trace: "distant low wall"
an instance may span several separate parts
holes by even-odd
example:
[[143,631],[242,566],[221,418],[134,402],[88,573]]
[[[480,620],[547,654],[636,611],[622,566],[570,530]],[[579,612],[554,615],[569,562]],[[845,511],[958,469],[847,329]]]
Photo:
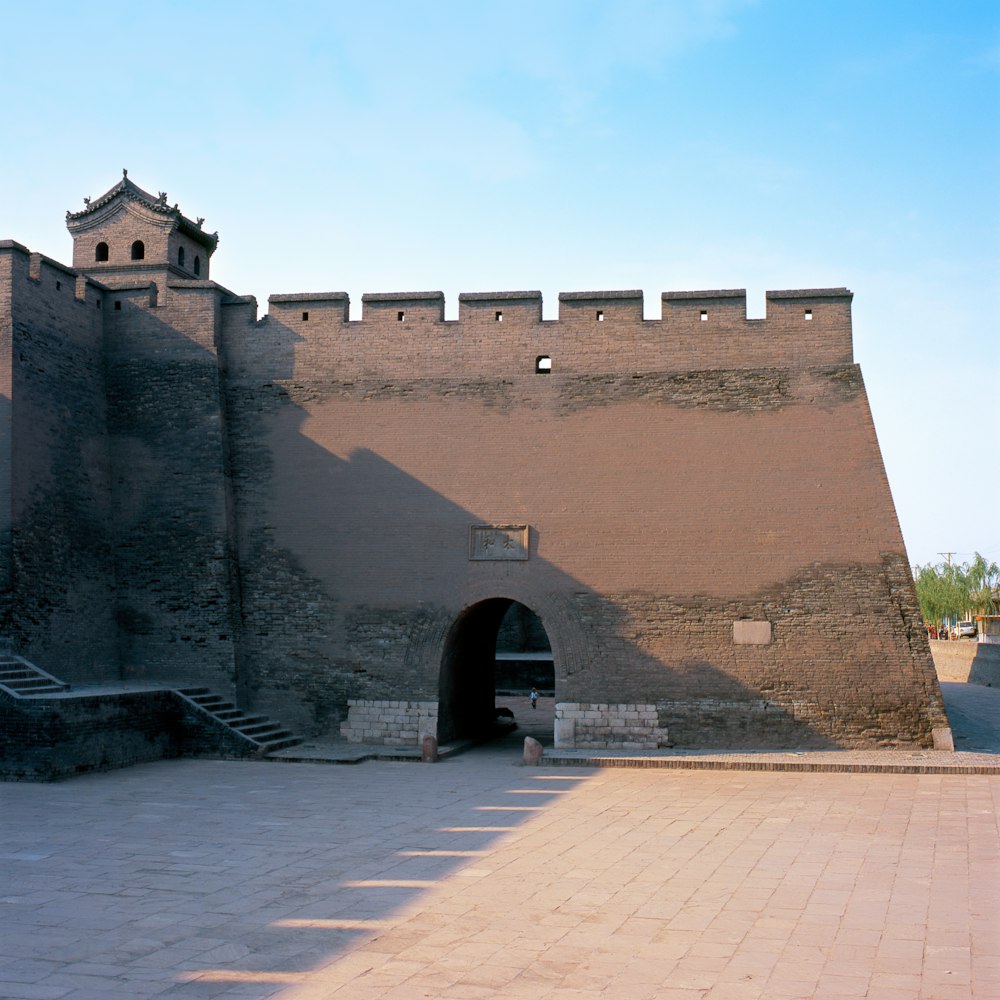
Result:
[[993,687],[1000,687],[1000,645],[979,643],[971,640],[931,640],[930,644],[937,675],[940,681],[973,683]]

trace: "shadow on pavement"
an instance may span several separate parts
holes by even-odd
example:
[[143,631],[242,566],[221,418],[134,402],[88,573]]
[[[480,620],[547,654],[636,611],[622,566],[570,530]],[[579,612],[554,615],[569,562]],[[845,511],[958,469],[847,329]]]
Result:
[[941,682],[941,688],[953,735],[956,751],[1000,752],[1000,690],[974,684],[954,682]]

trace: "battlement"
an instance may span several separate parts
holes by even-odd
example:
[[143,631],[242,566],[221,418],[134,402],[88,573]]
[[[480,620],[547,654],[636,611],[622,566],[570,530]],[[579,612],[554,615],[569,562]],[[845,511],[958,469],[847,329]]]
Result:
[[[848,319],[853,293],[845,287],[766,291],[768,314],[763,320],[747,320],[746,289],[668,291],[661,294],[662,320],[644,320],[644,293],[640,290],[612,290],[561,292],[558,296],[559,310],[556,320],[542,320],[543,297],[541,291],[462,292],[459,296],[459,322],[490,320],[498,323],[514,317],[536,323],[575,322],[587,319],[600,323],[612,319],[678,325],[688,322],[767,322],[778,314],[785,320],[792,311],[799,311],[804,322],[813,320],[816,306],[821,306],[829,318],[836,314],[843,320],[846,306]],[[353,321],[349,319],[350,298],[347,292],[276,294],[268,298],[270,313],[283,318],[297,310],[314,310],[341,317],[343,322],[418,321],[440,323],[457,322],[445,320],[445,297],[442,291],[363,293],[361,319]]]
[[529,373],[562,374],[625,371],[668,371],[833,366],[853,363],[850,290],[842,287],[770,291],[766,293],[767,313],[764,319],[748,319],[745,288],[663,292],[661,319],[644,319],[644,292],[635,289],[562,292],[558,297],[558,318],[543,319],[541,291],[468,292],[458,295],[458,319],[445,319],[445,298],[441,290],[363,294],[361,318],[350,319],[350,298],[346,292],[271,295],[268,315],[253,324],[249,307],[227,311],[226,328],[234,359],[255,357],[253,371],[285,337],[294,340],[296,359],[318,370],[336,370],[345,376],[438,377],[476,374],[487,377]]
[[78,304],[95,306],[99,309],[103,302],[103,294],[107,289],[102,283],[50,257],[30,250],[15,240],[0,240],[0,256],[9,260],[10,278],[28,281],[45,294],[60,296],[69,296]]
[[290,351],[306,370],[336,372],[345,377],[508,377],[518,374],[590,374],[601,372],[688,371],[836,366],[853,363],[851,308],[853,293],[845,287],[767,290],[765,318],[747,319],[746,289],[671,290],[661,293],[661,319],[644,319],[644,294],[640,289],[560,292],[556,319],[543,319],[543,296],[540,290],[465,292],[458,296],[458,319],[445,319],[445,294],[440,290],[365,293],[360,318],[350,319],[350,295],[345,291],[274,294],[268,298],[268,314],[258,320],[256,299],[231,293],[211,280],[169,277],[159,292],[148,274],[118,274],[112,288],[89,272],[64,266],[11,241],[2,242],[0,252],[21,262],[13,269],[32,282],[73,287],[77,299],[98,305],[110,295],[109,310],[133,305],[156,310],[164,321],[175,304],[186,311],[195,308],[193,296],[210,295],[222,306],[222,330],[235,371],[275,377],[288,366]]

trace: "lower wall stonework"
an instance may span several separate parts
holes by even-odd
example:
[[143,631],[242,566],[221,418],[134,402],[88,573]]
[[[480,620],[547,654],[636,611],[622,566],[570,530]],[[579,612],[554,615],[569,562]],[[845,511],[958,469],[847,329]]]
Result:
[[438,703],[434,701],[408,701],[349,699],[348,704],[348,718],[341,725],[341,735],[350,742],[392,746],[418,745],[423,735],[437,735]]
[[667,731],[659,727],[659,713],[655,704],[630,703],[609,704],[605,703],[590,704],[563,702],[555,705],[555,744],[556,748],[654,749],[668,745]]

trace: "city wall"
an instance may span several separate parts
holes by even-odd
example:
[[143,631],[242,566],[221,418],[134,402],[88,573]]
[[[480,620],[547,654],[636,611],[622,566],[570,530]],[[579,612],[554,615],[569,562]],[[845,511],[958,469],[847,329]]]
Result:
[[[660,320],[645,320],[640,292],[564,292],[556,320],[543,320],[539,292],[463,293],[455,321],[445,321],[442,293],[366,294],[355,322],[344,293],[274,295],[260,320],[255,301],[183,273],[174,259],[128,264],[118,245],[142,232],[142,219],[117,220],[80,222],[79,264],[107,237],[110,258],[83,275],[9,243],[0,245],[0,379],[7,388],[9,441],[0,453],[0,488],[11,495],[10,529],[1,541],[9,630],[21,652],[70,681],[100,676],[205,684],[306,734],[394,740],[435,723],[442,739],[475,732],[492,712],[493,639],[505,609],[516,600],[539,615],[551,645],[563,742],[775,746],[929,746],[947,725],[851,338],[850,292],[840,288],[767,293],[767,318],[748,320],[743,290],[664,293]],[[186,220],[188,249],[215,245]],[[146,241],[179,256],[177,235]]]
[[[660,721],[679,742],[866,745],[929,740],[932,726],[944,725],[927,650],[859,371],[851,359],[849,292],[769,293],[767,320],[747,320],[741,291],[664,295],[664,320],[644,321],[639,293],[578,293],[560,296],[559,320],[543,321],[538,293],[462,295],[458,321],[444,321],[441,293],[364,296],[362,320],[349,321],[345,294],[271,296],[267,318],[257,321],[251,299],[225,306],[223,329],[248,660],[257,667],[249,686],[281,715],[307,727],[328,726],[346,699],[425,701],[439,696],[454,625],[469,607],[498,598],[517,599],[540,614],[553,646],[557,703],[658,705]],[[528,526],[531,556],[524,562],[470,561],[469,531],[475,524]],[[734,622],[770,622],[767,644],[735,643]],[[296,662],[295,674],[275,675],[288,658]]]

